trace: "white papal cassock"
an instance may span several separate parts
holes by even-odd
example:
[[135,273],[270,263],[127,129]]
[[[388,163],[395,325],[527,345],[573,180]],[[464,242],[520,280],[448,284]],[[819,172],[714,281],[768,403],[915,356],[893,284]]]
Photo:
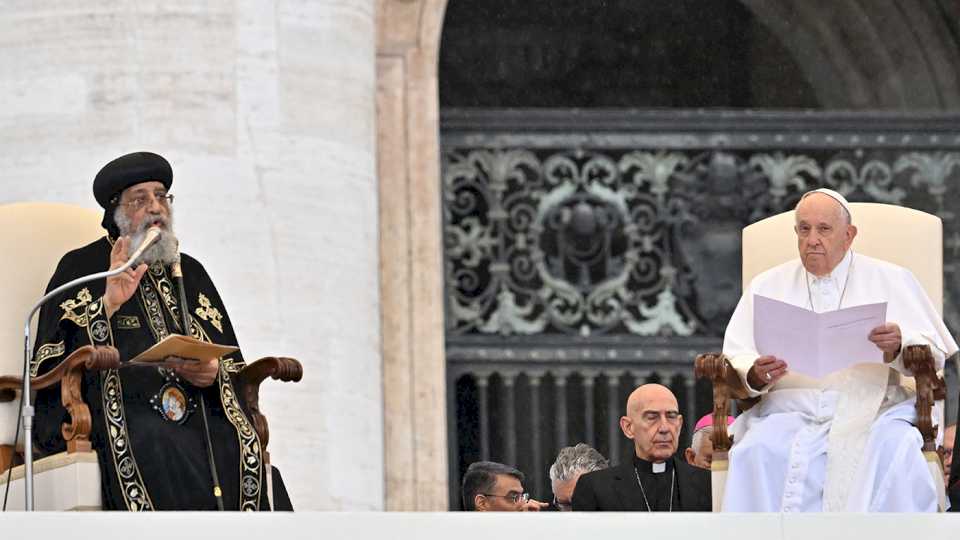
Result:
[[[921,451],[923,441],[915,426],[915,394],[900,356],[892,363],[859,364],[817,380],[789,371],[775,386],[761,391],[749,387],[752,395],[763,395],[761,402],[741,415],[730,430],[734,437],[723,504],[723,511],[936,511],[937,490]],[[887,301],[887,321],[900,325],[903,345],[930,344],[938,370],[946,357],[957,351],[957,345],[918,281],[908,269],[849,251],[829,276],[820,279],[805,270],[799,258],[757,275],[741,299],[726,330],[723,349],[746,384],[746,375],[758,355],[754,340],[753,299],[758,294],[819,312]]]

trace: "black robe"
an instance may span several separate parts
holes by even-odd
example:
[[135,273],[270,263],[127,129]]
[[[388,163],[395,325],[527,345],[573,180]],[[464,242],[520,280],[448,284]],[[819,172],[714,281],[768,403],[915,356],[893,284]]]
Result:
[[[579,477],[572,498],[573,511],[648,511],[647,503],[652,511],[667,511],[671,509],[671,479],[673,483],[672,511],[711,511],[711,484],[709,471],[695,468],[674,456],[665,462],[666,470],[661,473],[653,473],[651,462],[636,458],[630,462],[606,469],[587,473]],[[638,475],[643,485],[642,490],[638,481]]]
[[[265,471],[259,440],[233,379],[245,363],[239,351],[221,359],[219,375],[213,385],[200,390],[168,370],[146,366],[134,366],[85,374],[82,391],[92,417],[91,442],[98,455],[102,478],[103,509],[137,510],[216,510],[198,399],[202,392],[207,406],[211,438],[225,505],[227,510],[267,510]],[[107,320],[102,302],[106,281],[100,280],[76,287],[49,301],[41,311],[31,371],[34,376],[48,372],[77,348],[90,344],[116,346],[124,363],[171,333],[181,333],[179,295],[167,268],[155,263],[142,278],[138,291]],[[237,345],[235,334],[218,292],[199,261],[182,254],[182,266],[193,337],[225,345]],[[37,392],[35,438],[38,455],[49,455],[66,449],[59,427],[68,416],[61,403],[59,386]],[[112,244],[106,237],[63,256],[48,286],[48,291],[80,276],[108,269]],[[176,397],[178,391],[187,397],[186,416],[178,423],[163,415],[164,391]]]

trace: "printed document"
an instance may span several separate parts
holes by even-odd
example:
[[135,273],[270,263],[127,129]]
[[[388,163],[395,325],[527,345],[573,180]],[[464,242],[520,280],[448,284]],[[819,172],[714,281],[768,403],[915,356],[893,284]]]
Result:
[[871,330],[885,323],[887,302],[859,306],[820,313],[759,295],[754,295],[754,337],[758,352],[762,355],[772,355],[787,362],[789,370],[817,378],[859,363],[883,362],[883,352],[867,339]]

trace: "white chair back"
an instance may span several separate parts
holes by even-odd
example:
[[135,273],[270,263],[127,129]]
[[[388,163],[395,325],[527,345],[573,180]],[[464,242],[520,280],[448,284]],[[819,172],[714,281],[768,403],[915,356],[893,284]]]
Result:
[[[0,205],[0,230],[5,231],[0,237],[0,252],[4,253],[7,263],[0,266],[0,283],[4,292],[4,299],[0,313],[0,375],[21,375],[23,358],[23,328],[27,312],[42,295],[60,259],[66,252],[90,243],[106,233],[100,225],[102,212],[71,205],[41,202],[27,202]],[[31,334],[33,340],[36,325],[34,316]]]
[[[853,223],[859,230],[852,247],[855,252],[888,261],[911,270],[924,288],[937,310],[942,316],[943,304],[943,276],[942,223],[939,217],[920,211],[904,207],[875,203],[850,203]],[[742,280],[744,291],[756,275],[770,268],[798,257],[796,235],[793,228],[795,222],[794,211],[788,211],[757,222],[743,229],[742,244]]]

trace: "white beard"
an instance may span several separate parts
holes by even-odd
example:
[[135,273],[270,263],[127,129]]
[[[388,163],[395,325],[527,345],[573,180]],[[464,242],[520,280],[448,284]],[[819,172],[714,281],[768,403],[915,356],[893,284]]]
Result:
[[135,264],[144,263],[151,265],[158,262],[168,265],[179,261],[179,242],[173,231],[173,215],[171,209],[168,218],[157,215],[149,215],[141,223],[137,230],[132,230],[131,224],[120,206],[114,213],[114,220],[122,236],[130,236],[131,241],[128,247],[128,257],[142,244],[147,231],[157,219],[162,222],[159,228],[161,232],[159,240],[143,253]]

